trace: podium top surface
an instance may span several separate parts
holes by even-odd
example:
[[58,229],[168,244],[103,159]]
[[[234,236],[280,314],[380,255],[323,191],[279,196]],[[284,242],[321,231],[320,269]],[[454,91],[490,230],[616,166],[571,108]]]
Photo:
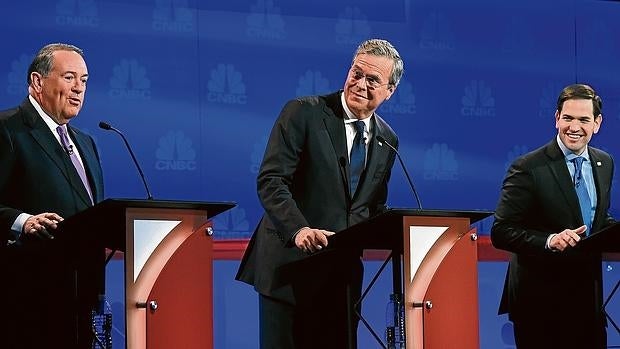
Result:
[[439,217],[452,217],[469,218],[471,224],[488,217],[495,213],[493,211],[477,210],[453,210],[431,209],[398,208],[392,208],[378,216],[386,215],[391,216],[416,216]]
[[169,200],[141,199],[110,198],[103,201],[94,206],[89,209],[96,209],[100,210],[105,209],[145,208],[156,208],[181,209],[206,210],[209,219],[219,214],[236,206],[236,203],[232,202],[214,202],[192,201]]
[[350,227],[340,231],[328,238],[331,245],[336,248],[341,247],[356,247],[366,249],[381,249],[402,250],[403,238],[402,239],[403,225],[402,227],[403,218],[412,216],[423,217],[466,218],[468,218],[470,225],[493,214],[493,211],[471,210],[448,210],[432,209],[428,210],[405,208],[393,208]]
[[92,240],[91,242],[112,249],[124,251],[126,221],[126,209],[137,208],[154,209],[193,210],[204,211],[208,220],[219,214],[236,206],[235,202],[210,202],[142,199],[107,199],[87,209],[67,218],[58,224],[58,233],[66,238],[77,237],[83,240]]
[[617,222],[593,233],[582,240],[577,246],[582,249],[592,253],[613,252],[620,252],[620,222]]

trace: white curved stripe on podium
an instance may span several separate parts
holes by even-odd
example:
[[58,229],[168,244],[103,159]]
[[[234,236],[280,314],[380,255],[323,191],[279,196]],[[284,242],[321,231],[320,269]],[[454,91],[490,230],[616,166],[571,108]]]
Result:
[[421,226],[410,226],[410,271],[411,269],[409,282],[412,282],[416,274],[421,263],[431,248],[439,238],[449,227]]
[[134,283],[137,279],[140,272],[153,252],[161,242],[181,221],[177,220],[134,220],[134,263],[133,267],[134,271]]

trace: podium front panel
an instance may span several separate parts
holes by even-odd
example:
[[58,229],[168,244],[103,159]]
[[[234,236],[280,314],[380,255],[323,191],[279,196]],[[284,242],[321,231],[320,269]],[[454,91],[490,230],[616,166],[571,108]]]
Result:
[[408,216],[403,218],[405,298],[406,334],[408,349],[436,348],[450,347],[459,342],[459,348],[478,348],[477,265],[477,249],[474,230],[470,230],[470,222],[468,218]]
[[[202,341],[184,347],[212,347],[212,300],[212,238],[207,232],[210,225],[205,211],[196,210],[129,208],[126,212],[126,250],[125,254],[126,316],[126,341],[128,349],[160,348],[162,343],[169,343],[165,347],[170,347],[170,343],[185,343],[189,340]],[[190,317],[195,322],[205,324],[199,337],[181,337],[188,334],[178,330],[177,326],[169,327],[170,322],[181,324]],[[205,293],[200,303],[190,310],[183,292],[192,297],[196,294]],[[170,290],[176,288],[176,297],[170,297]],[[188,282],[188,273],[192,276],[194,282]],[[189,316],[188,311],[194,312]],[[204,336],[205,331],[210,332]]]
[[213,303],[212,288],[213,268],[212,259],[210,253],[213,247],[213,239],[205,233],[205,228],[201,227],[197,233],[190,235],[171,257],[162,270],[154,284],[148,298],[149,302],[156,302],[157,310],[151,310],[151,304],[147,304],[146,315],[146,322],[147,344],[148,349],[190,348],[213,348]]

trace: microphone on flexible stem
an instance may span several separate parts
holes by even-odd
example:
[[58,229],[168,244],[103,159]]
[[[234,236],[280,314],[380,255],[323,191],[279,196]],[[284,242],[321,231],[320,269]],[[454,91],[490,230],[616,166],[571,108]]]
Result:
[[144,185],[147,195],[147,199],[152,200],[153,198],[147,184],[145,177],[139,164],[126,138],[119,130],[113,127],[109,124],[102,121],[98,124],[100,128],[106,130],[110,130],[115,132],[120,135],[124,142],[129,152],[138,171]]
[[342,155],[339,159],[339,163],[342,168],[346,168],[347,162],[347,161],[344,156],[343,158]]
[[404,173],[405,173],[406,177],[417,202],[417,204],[420,210],[422,209],[422,206],[418,195],[416,190],[415,190],[414,186],[402,159],[397,149],[388,142],[386,141],[384,137],[378,135],[376,138],[379,143],[383,143],[385,144],[394,151],[398,158]]

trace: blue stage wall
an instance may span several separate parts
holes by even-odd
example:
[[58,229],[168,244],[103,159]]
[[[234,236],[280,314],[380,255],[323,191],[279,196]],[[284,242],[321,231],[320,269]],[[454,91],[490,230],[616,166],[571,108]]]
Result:
[[[378,110],[400,135],[401,152],[426,209],[494,209],[506,168],[515,157],[548,142],[555,134],[553,114],[557,95],[562,87],[573,82],[590,82],[603,98],[604,125],[592,143],[614,154],[620,154],[620,144],[617,140],[620,120],[620,1],[577,0],[525,0],[514,2],[479,0],[293,1],[275,0],[204,1],[196,0],[21,0],[1,3],[0,110],[20,104],[26,94],[26,71],[34,53],[45,43],[70,42],[85,49],[90,76],[84,109],[73,123],[95,137],[102,157],[107,197],[144,198],[144,189],[121,139],[96,127],[101,119],[124,131],[140,161],[155,198],[238,202],[238,207],[214,219],[217,239],[248,238],[262,213],[257,197],[255,178],[271,126],[285,101],[296,96],[329,92],[342,87],[356,45],[365,38],[380,37],[392,41],[405,59],[405,75],[395,95]],[[216,348],[246,348],[239,340],[255,343],[255,324],[249,315],[248,335],[240,335],[234,321],[240,315],[234,304],[255,305],[251,288],[232,280],[235,262],[218,262],[216,269],[216,312],[233,320],[216,321]],[[505,269],[502,263],[481,263],[481,335],[488,348],[511,348],[510,341],[497,339],[507,331],[503,318],[494,315]],[[396,166],[390,186],[389,204],[396,207],[416,206],[405,177]],[[613,190],[612,213],[620,218],[620,196]],[[491,219],[476,224],[482,234],[488,233]],[[609,265],[606,274],[618,280],[616,265]],[[376,306],[383,309],[384,299],[379,299]]]

